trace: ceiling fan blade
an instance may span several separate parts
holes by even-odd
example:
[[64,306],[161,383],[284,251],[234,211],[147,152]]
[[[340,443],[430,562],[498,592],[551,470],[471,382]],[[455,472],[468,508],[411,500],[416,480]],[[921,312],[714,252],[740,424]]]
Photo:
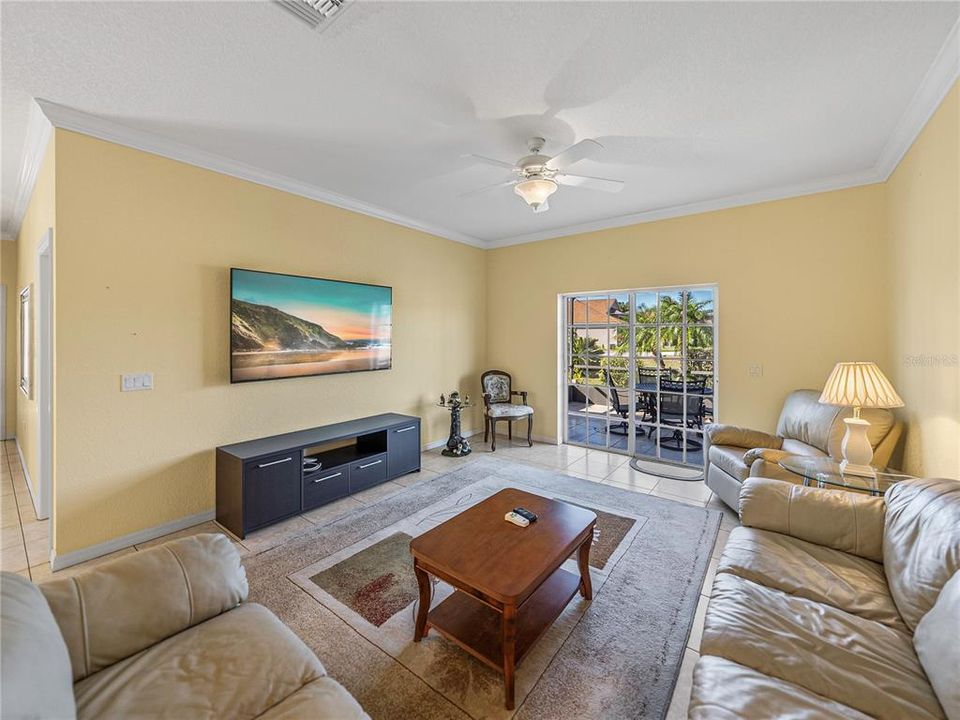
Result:
[[471,196],[502,187],[505,187],[514,185],[519,181],[516,179],[511,179],[491,185],[486,186],[463,193],[459,197],[467,197]]
[[475,154],[466,154],[461,157],[472,159],[489,165],[510,170],[515,170],[515,164]]
[[585,176],[562,174],[557,174],[554,179],[558,184],[569,186],[580,187],[607,192],[618,192],[623,189],[625,184],[623,181]]
[[573,164],[594,154],[604,147],[598,142],[591,139],[584,139],[568,148],[550,159],[546,164],[547,167],[554,170],[562,170],[566,167]]
[[549,205],[546,200],[533,210],[534,213],[541,213],[545,212],[549,210]]

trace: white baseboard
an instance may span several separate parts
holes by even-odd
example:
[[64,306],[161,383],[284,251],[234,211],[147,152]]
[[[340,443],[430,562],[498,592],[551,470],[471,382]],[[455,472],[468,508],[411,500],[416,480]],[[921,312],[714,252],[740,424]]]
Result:
[[109,554],[137,544],[145,542],[215,519],[215,510],[211,510],[183,518],[142,530],[101,543],[63,554],[57,554],[51,551],[51,568],[55,571]]
[[24,477],[33,506],[36,515],[38,520],[45,520],[49,517],[41,517],[40,506],[36,495],[33,486],[19,441],[15,440],[16,447]]
[[[422,449],[426,451],[432,450],[443,446],[447,443],[447,438],[442,439],[425,444]],[[462,436],[465,438],[470,438],[483,432],[479,429],[474,429],[463,432]]]
[[[531,438],[536,442],[557,445],[559,444],[555,437],[542,436],[534,434]],[[442,447],[446,444],[446,439],[442,439],[427,444],[423,446],[423,450],[427,451]],[[463,433],[463,437],[468,438],[483,434],[483,429],[473,429]],[[522,439],[526,437],[525,433],[518,430],[517,438]],[[497,433],[498,438],[507,438],[507,434],[499,431]]]
[[[560,444],[555,437],[551,437],[534,434],[532,434],[531,437],[533,441],[552,445],[558,445]],[[518,430],[515,434],[514,439],[526,440],[526,432]],[[496,433],[498,438],[508,438],[508,434],[504,432],[499,431]]]
[[[97,558],[137,544],[143,543],[192,526],[215,519],[215,511],[211,510],[136,532],[78,550],[62,554],[51,553],[51,568],[55,571]],[[446,438],[423,445],[423,450],[433,450],[446,444]],[[557,444],[556,438],[534,435],[533,439],[537,442]],[[464,437],[471,437],[482,434],[482,428],[465,431]],[[498,437],[505,436],[498,432]]]

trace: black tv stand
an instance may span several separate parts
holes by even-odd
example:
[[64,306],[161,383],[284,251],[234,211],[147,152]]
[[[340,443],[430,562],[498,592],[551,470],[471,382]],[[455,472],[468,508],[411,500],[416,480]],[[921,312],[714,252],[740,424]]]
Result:
[[[216,451],[216,521],[241,539],[252,531],[414,471],[420,471],[420,417],[389,413],[218,447]],[[305,465],[304,458],[313,459],[312,465]]]

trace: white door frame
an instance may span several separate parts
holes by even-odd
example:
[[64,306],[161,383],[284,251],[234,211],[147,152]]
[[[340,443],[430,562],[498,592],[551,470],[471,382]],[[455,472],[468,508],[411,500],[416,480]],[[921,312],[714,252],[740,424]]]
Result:
[[[717,422],[719,407],[720,383],[719,350],[720,299],[719,282],[707,282],[676,285],[647,287],[613,290],[600,290],[558,293],[558,300],[558,408],[558,431],[561,444],[568,442],[568,404],[567,353],[566,341],[567,329],[570,320],[567,316],[567,300],[578,297],[626,295],[631,297],[631,305],[636,294],[644,292],[664,292],[686,290],[709,289],[713,291],[713,409],[713,421]],[[628,449],[624,451],[604,447],[607,451],[634,457],[636,437],[632,429],[636,418],[632,415],[629,421]],[[631,313],[629,346],[635,349],[635,316]],[[635,353],[630,352],[628,371],[629,377],[636,377]],[[636,407],[636,392],[632,389],[628,389],[629,407]],[[682,326],[686,329],[686,321]]]
[[53,228],[48,228],[39,244],[37,252],[37,303],[36,307],[37,329],[36,349],[37,359],[36,393],[38,417],[38,463],[39,479],[38,518],[45,519],[50,517],[53,480],[53,441],[52,424],[53,402],[53,280]]

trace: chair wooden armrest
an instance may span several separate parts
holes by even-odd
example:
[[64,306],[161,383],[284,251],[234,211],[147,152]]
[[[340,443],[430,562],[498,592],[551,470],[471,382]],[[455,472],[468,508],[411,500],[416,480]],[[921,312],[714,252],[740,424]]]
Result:
[[527,401],[528,391],[515,391],[511,390],[511,396],[515,395],[520,396],[522,400],[522,404],[527,405],[528,403]]

